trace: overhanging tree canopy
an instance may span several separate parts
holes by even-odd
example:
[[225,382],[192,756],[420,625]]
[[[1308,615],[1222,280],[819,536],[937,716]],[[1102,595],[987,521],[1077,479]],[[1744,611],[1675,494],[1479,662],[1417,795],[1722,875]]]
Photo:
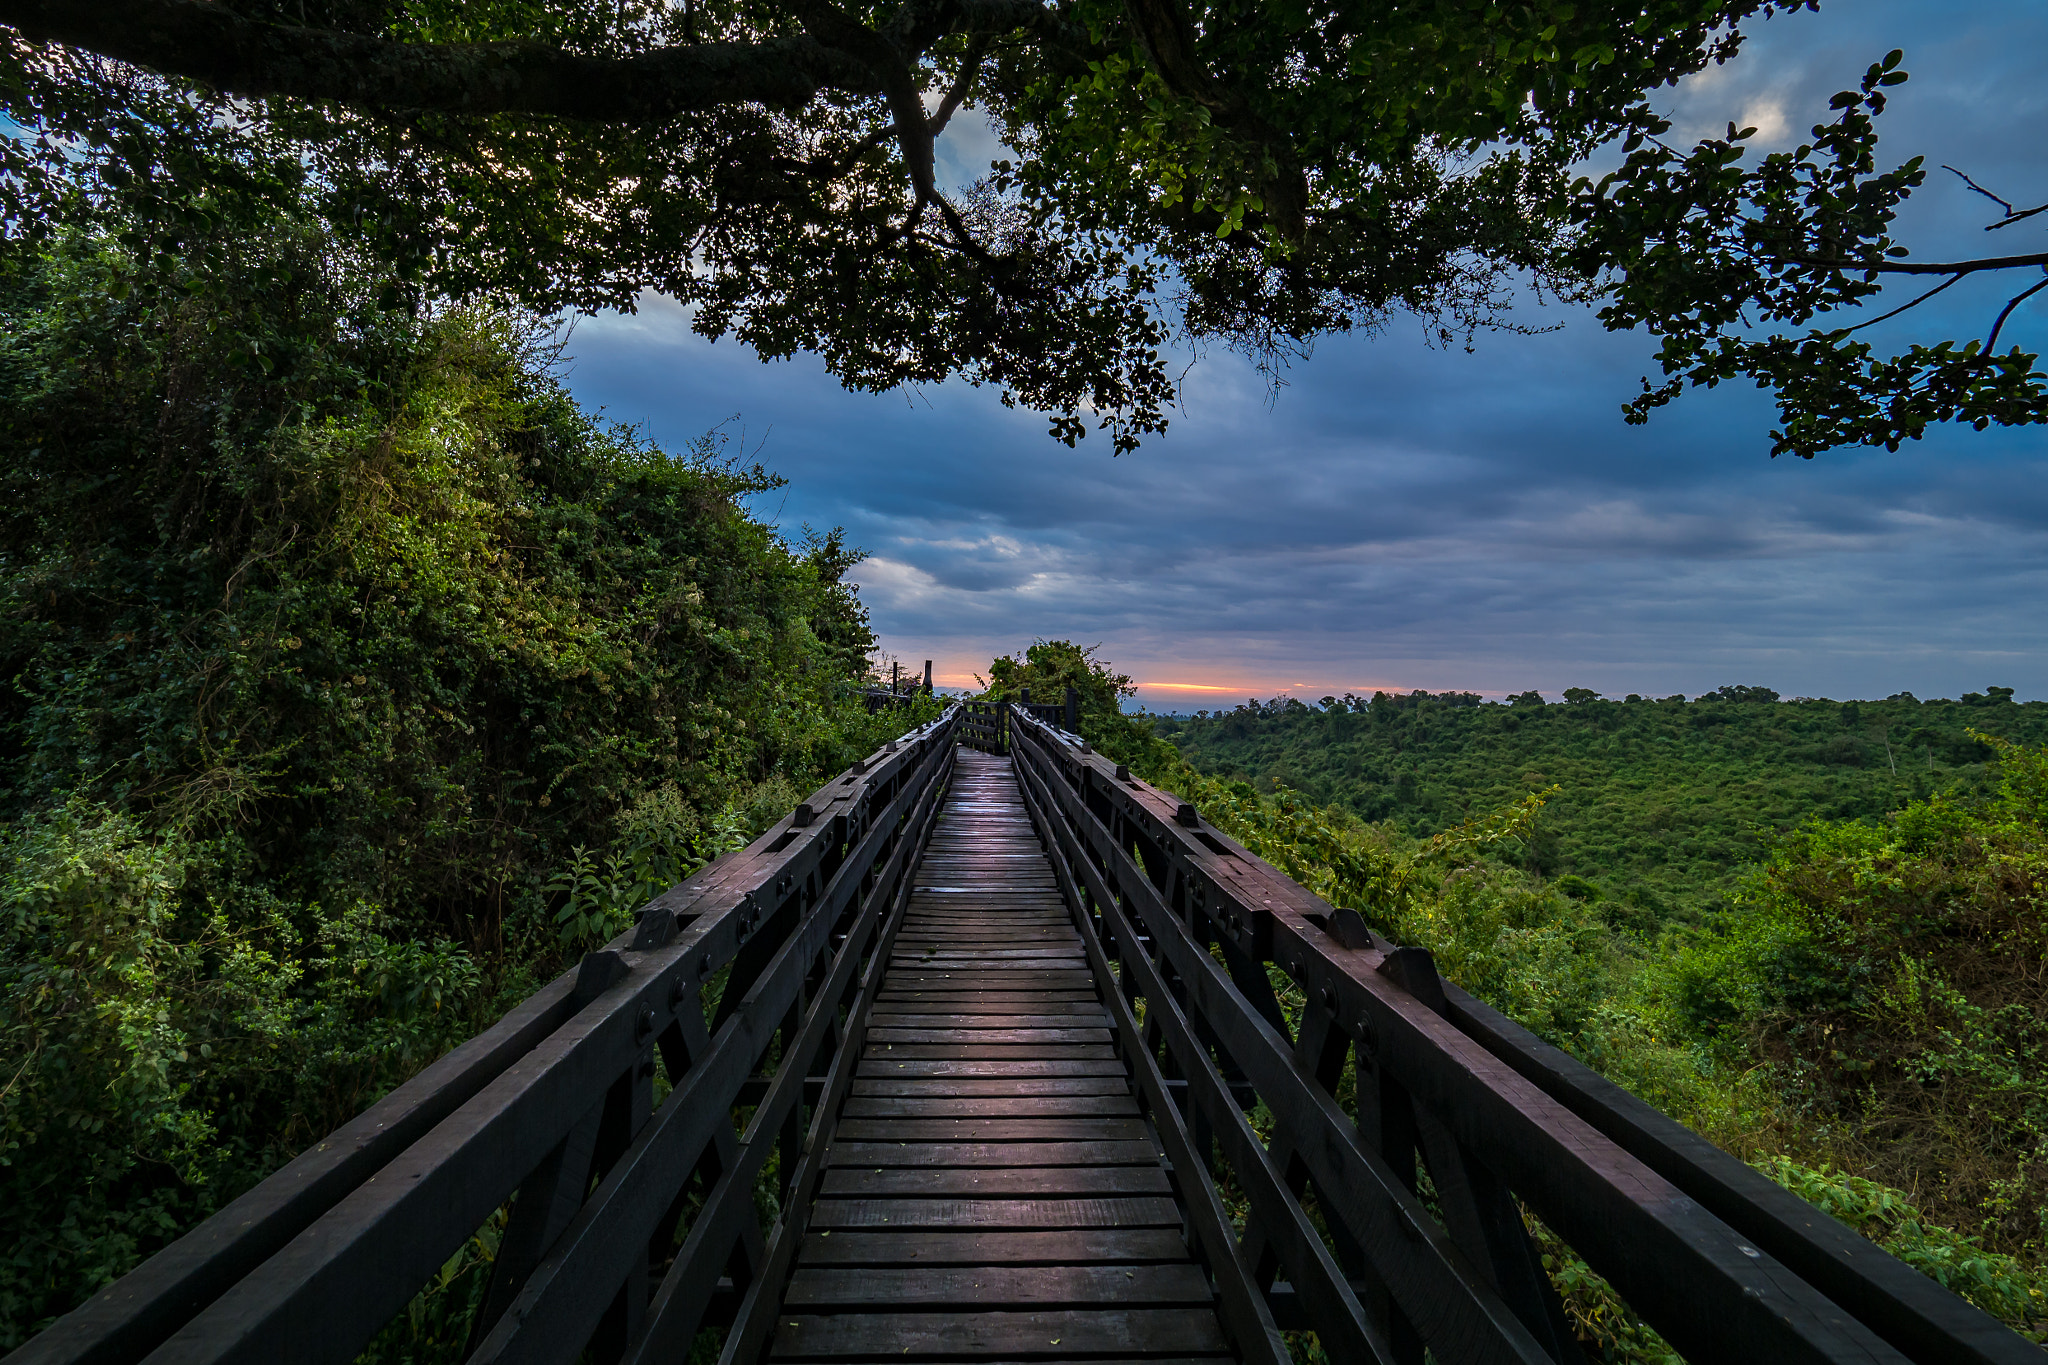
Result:
[[[1895,443],[1933,420],[2042,421],[2048,396],[2030,355],[1951,347],[1885,363],[1837,332],[1755,339],[1749,321],[1798,326],[1873,293],[1872,273],[1899,269],[1888,224],[1921,171],[1874,172],[1869,121],[1899,73],[1881,65],[1816,147],[1741,172],[1739,134],[1687,151],[1664,148],[1645,94],[1734,52],[1741,21],[1804,4],[1426,0],[875,0],[4,0],[6,112],[32,134],[0,148],[15,228],[47,216],[60,180],[72,213],[91,207],[74,182],[82,151],[115,195],[155,194],[164,223],[216,222],[228,205],[288,186],[387,257],[414,287],[442,294],[501,293],[541,308],[630,307],[644,289],[690,304],[695,327],[777,357],[815,350],[845,384],[873,390],[961,375],[1042,412],[1070,443],[1096,418],[1121,451],[1162,426],[1173,385],[1159,351],[1168,338],[1239,348],[1269,366],[1321,336],[1413,311],[1446,340],[1502,318],[1517,280],[1578,297],[1605,294],[1607,324],[1661,331],[1670,385],[1647,391],[1634,416],[1684,385],[1749,374],[1778,389],[1788,415],[1778,446],[1804,454],[1846,441]],[[970,102],[1012,149],[976,186],[950,195],[935,180],[935,139]],[[1617,139],[1632,153],[1617,178],[1589,187],[1574,168]]]

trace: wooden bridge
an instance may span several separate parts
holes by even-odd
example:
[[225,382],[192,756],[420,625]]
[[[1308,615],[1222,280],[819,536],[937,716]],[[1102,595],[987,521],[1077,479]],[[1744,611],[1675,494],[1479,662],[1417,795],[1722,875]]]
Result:
[[487,1362],[1257,1362],[1553,1362],[1583,1358],[1532,1240],[1533,1227],[1569,1246],[1690,1361],[2041,1365],[2041,1350],[1438,977],[1426,953],[1385,943],[1063,729],[1064,708],[966,705],[854,766],[758,840],[650,903],[631,930],[12,1355],[13,1362],[346,1362],[356,1359],[466,1245],[488,1247],[492,1271],[470,1299],[467,1332],[427,1358]]

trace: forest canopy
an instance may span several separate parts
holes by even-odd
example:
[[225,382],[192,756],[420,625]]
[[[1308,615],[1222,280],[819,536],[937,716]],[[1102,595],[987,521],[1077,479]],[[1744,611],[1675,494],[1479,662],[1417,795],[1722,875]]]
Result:
[[[1896,445],[1939,421],[2016,425],[2048,416],[2048,376],[1999,334],[2048,254],[2029,250],[1948,263],[1916,260],[1891,231],[1900,206],[1926,178],[1920,158],[1882,169],[1875,121],[1905,76],[1900,52],[1880,57],[1798,148],[1750,159],[1754,128],[1676,147],[1655,93],[1741,49],[1744,24],[1811,6],[1746,0],[1498,5],[1476,1],[915,0],[850,5],[762,0],[648,4],[344,0],[0,0],[0,110],[21,132],[0,140],[0,189],[10,233],[35,233],[142,183],[158,199],[160,230],[304,188],[331,230],[390,263],[397,296],[515,298],[530,308],[629,308],[649,289],[683,303],[703,336],[734,336],[766,358],[812,351],[850,388],[883,389],[962,376],[1050,416],[1054,434],[1072,444],[1096,421],[1120,452],[1163,427],[1177,387],[1164,347],[1236,347],[1272,372],[1322,337],[1413,313],[1444,343],[1504,325],[1519,290],[1597,303],[1604,325],[1656,334],[1664,375],[1627,409],[1635,421],[1687,388],[1747,376],[1779,397],[1777,450],[1806,456],[1842,444]],[[1856,333],[1885,280],[1901,273],[1944,280],[2017,270],[2029,280],[1980,340],[1920,340],[1887,357]],[[938,184],[935,142],[964,110],[986,120],[1008,150],[973,186]],[[1597,154],[1620,163],[1594,184],[1585,169]],[[2040,211],[2005,201],[2007,227]],[[99,171],[98,188],[78,188],[77,164]]]
[[1200,770],[1261,794],[1287,792],[1423,838],[1539,787],[1560,786],[1521,852],[1529,869],[1566,882],[1617,926],[1643,929],[1674,921],[1696,922],[1736,896],[1744,868],[1763,854],[1767,840],[1815,817],[1866,821],[1945,791],[1982,795],[1990,789],[1988,733],[2031,744],[2048,744],[2048,703],[2012,701],[2013,689],[1997,686],[1950,701],[1898,694],[1883,700],[1780,699],[1770,688],[1731,684],[1694,697],[1604,699],[1591,689],[1567,688],[1560,706],[1532,690],[1492,704],[1469,692],[1412,692],[1258,702],[1157,721],[1158,732]]

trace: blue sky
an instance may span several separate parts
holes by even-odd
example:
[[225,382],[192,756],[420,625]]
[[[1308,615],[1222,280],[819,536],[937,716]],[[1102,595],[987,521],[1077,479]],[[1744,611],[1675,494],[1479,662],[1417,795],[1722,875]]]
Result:
[[[759,505],[785,527],[841,525],[872,557],[856,572],[887,651],[957,684],[1037,637],[1099,644],[1155,708],[1189,709],[1289,691],[1306,697],[1379,688],[1699,693],[1724,683],[1765,684],[1787,695],[1949,697],[1993,683],[2048,697],[2048,429],[1939,433],[1899,452],[1840,451],[1811,462],[1768,458],[1772,405],[1750,389],[1691,395],[1634,429],[1618,413],[1652,363],[1646,336],[1606,334],[1583,312],[1528,308],[1517,318],[1565,324],[1541,336],[1482,335],[1475,354],[1429,349],[1417,323],[1396,319],[1381,335],[1324,342],[1276,399],[1239,358],[1212,353],[1192,369],[1169,434],[1114,460],[1099,434],[1072,451],[1046,437],[1044,420],[961,383],[882,396],[846,394],[813,358],[766,365],[734,343],[706,344],[668,301],[650,297],[638,314],[581,320],[568,381],[578,396],[676,446],[725,421],[791,484]],[[1762,22],[1739,60],[1663,94],[1679,135],[1707,133],[1733,118],[1788,146],[1826,114],[1826,100],[1894,46],[1913,75],[1882,122],[1886,155],[1955,164],[2017,202],[2048,200],[2048,2],[1923,4],[1871,2]],[[1917,256],[1984,253],[1985,204],[1939,170],[1911,207],[1907,227]],[[1958,285],[1891,335],[1980,336],[2005,295]],[[996,149],[982,127],[957,119],[941,153],[956,179],[972,178]],[[2036,351],[2048,346],[2048,293],[2009,322],[2006,336]],[[2042,249],[2047,216],[1989,238],[2000,254]]]

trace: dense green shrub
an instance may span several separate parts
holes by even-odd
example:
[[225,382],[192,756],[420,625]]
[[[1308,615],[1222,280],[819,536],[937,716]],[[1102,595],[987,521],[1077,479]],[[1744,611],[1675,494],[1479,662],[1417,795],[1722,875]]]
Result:
[[1818,1148],[1857,1174],[1903,1190],[1938,1223],[1980,1229],[1992,1249],[2040,1259],[2048,1249],[2048,987],[2040,967],[2048,958],[2048,801],[2048,751],[1987,739],[1998,750],[1996,791],[1986,799],[1939,796],[1909,805],[1880,823],[1816,821],[1786,837],[1753,875],[1741,905],[1699,935],[1687,936],[1646,983],[1674,1028],[1690,1031],[1727,1066],[1763,1064]]
[[2048,1273],[2013,1256],[1984,1248],[1981,1237],[1963,1235],[1930,1219],[1903,1191],[1827,1167],[1809,1168],[1783,1155],[1755,1163],[1767,1176],[1873,1240],[1910,1265],[2039,1341],[2048,1341]]
[[493,948],[523,885],[580,839],[594,842],[621,808],[665,781],[697,794],[736,791],[783,768],[832,766],[849,753],[836,719],[853,660],[869,642],[840,573],[850,561],[834,540],[794,553],[739,504],[774,481],[718,462],[709,447],[677,457],[588,420],[542,369],[534,338],[498,314],[459,311],[420,322],[376,312],[366,285],[330,267],[320,241],[280,232],[270,253],[215,270],[190,299],[109,287],[136,268],[84,248],[17,268],[10,293],[0,410],[11,449],[0,513],[0,668],[15,684],[0,699],[7,811],[32,810],[56,791],[85,791],[178,827],[237,832],[254,867],[318,901],[365,894]]
[[11,1337],[128,1268],[142,1255],[463,1036],[475,1019],[481,972],[471,954],[445,940],[407,936],[379,908],[360,902],[329,916],[321,907],[283,903],[258,884],[238,880],[219,852],[170,831],[151,836],[134,818],[77,799],[13,825],[0,840],[0,867],[0,1052],[10,1075],[0,1106],[0,1185],[6,1192],[0,1265],[0,1314]]
[[378,275],[281,211],[139,250],[118,234],[60,233],[0,250],[0,820],[0,1349],[15,1344],[497,1014],[621,922],[633,899],[765,826],[817,782],[917,717],[867,714],[856,694],[873,637],[845,570],[858,559],[835,535],[784,539],[745,508],[777,479],[722,458],[715,435],[679,455],[591,419],[555,381],[549,330],[490,308],[394,309]]

